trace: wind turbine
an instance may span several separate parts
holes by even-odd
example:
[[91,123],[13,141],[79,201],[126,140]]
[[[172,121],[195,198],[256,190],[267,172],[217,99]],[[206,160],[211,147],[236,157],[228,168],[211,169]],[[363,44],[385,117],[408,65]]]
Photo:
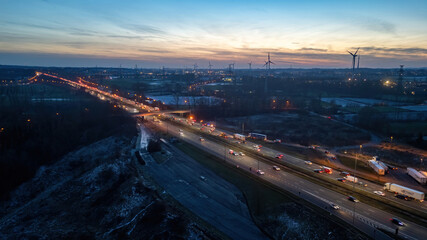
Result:
[[350,55],[352,55],[352,64],[353,74],[354,72],[355,66],[355,62],[357,55],[358,57],[357,53],[359,49],[360,48],[358,48],[355,53],[353,53],[347,50]]
[[276,64],[270,60],[270,52],[268,52],[268,61],[265,62],[264,66],[266,66],[266,69],[269,70],[271,69],[271,64]]
[[193,66],[194,70],[195,73],[197,71],[195,70],[199,67],[198,66],[196,62]]
[[360,57],[360,55],[358,55],[357,69],[359,69]]
[[252,64],[252,63],[253,62],[249,62],[248,64],[249,66],[249,70],[253,69],[251,68]]
[[212,66],[210,60],[209,62],[209,66],[208,64],[209,70],[210,71],[211,71],[213,64]]

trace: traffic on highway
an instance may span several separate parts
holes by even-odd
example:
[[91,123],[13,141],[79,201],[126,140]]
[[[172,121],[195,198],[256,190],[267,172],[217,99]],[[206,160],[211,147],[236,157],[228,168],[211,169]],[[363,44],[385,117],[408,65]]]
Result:
[[[350,195],[345,195],[322,186],[288,171],[285,164],[293,166],[297,169],[303,169],[318,174],[319,178],[327,178],[338,184],[348,186],[369,195],[386,199],[423,212],[427,212],[426,203],[417,201],[406,201],[397,197],[392,193],[384,190],[384,186],[374,183],[356,179],[357,177],[345,172],[338,172],[333,169],[271,149],[237,135],[233,137],[233,133],[218,129],[213,125],[167,114],[151,107],[98,89],[81,82],[76,82],[45,73],[39,74],[62,80],[75,87],[81,87],[130,106],[138,110],[155,113],[156,117],[145,115],[145,119],[149,120],[163,131],[183,141],[196,146],[243,171],[251,173],[274,185],[303,199],[308,202],[312,203],[345,221],[355,226],[362,231],[374,238],[387,238],[378,228],[384,229],[390,232],[394,232],[398,229],[400,235],[408,239],[421,239],[427,236],[427,229],[406,219],[397,218],[389,213],[365,203]],[[222,138],[224,142],[216,141],[210,138],[203,137],[201,133]],[[266,161],[261,157],[275,159],[276,161]],[[161,122],[158,118],[167,120]]]

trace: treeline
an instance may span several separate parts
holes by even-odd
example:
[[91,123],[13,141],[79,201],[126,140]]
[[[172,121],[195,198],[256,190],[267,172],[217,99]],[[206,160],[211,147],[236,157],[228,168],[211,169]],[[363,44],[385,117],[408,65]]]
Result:
[[53,163],[67,153],[81,146],[89,144],[106,137],[116,134],[134,135],[136,130],[133,118],[121,110],[106,102],[102,102],[83,92],[71,89],[63,85],[59,86],[32,84],[34,85],[0,87],[0,198],[6,198],[9,192],[32,177],[40,166]]

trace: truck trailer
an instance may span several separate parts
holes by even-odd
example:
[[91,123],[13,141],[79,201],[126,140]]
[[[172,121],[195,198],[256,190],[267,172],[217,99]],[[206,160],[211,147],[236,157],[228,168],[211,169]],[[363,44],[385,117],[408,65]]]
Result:
[[418,171],[415,169],[411,168],[407,168],[407,172],[409,176],[413,177],[416,181],[423,185],[425,185],[427,180],[427,178],[423,173]]
[[384,191],[385,190],[399,194],[405,195],[409,197],[413,198],[420,201],[420,202],[424,201],[425,194],[422,192],[405,187],[397,184],[391,183],[385,183],[384,187]]
[[234,136],[235,139],[245,141],[246,140],[246,136],[244,135],[235,133]]
[[358,178],[351,176],[345,176],[347,177],[343,177],[348,181],[357,183],[358,182]]
[[368,163],[371,168],[379,175],[385,175],[386,169],[385,169],[380,165],[378,161],[374,160],[369,160]]
[[249,133],[249,138],[261,140],[265,140],[263,141],[267,140],[267,135],[258,133]]

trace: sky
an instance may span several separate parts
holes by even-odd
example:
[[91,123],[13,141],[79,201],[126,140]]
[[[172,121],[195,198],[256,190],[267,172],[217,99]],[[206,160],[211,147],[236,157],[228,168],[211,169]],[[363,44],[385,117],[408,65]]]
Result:
[[75,0],[71,1],[53,0],[0,0],[0,64],[5,65],[100,67],[135,67],[147,68],[168,67],[192,67],[195,63],[201,68],[208,68],[209,62],[216,68],[223,68],[234,62],[236,68],[248,68],[248,63],[252,62],[252,68],[262,68],[270,51],[273,68],[351,68],[352,58],[347,50],[353,52],[359,47],[360,67],[379,68],[395,68],[402,64],[408,67],[427,67],[427,0],[363,0],[353,1],[331,0],[322,1],[314,0],[224,1],[191,1],[185,0],[167,1],[123,0],[119,1],[105,0]]

